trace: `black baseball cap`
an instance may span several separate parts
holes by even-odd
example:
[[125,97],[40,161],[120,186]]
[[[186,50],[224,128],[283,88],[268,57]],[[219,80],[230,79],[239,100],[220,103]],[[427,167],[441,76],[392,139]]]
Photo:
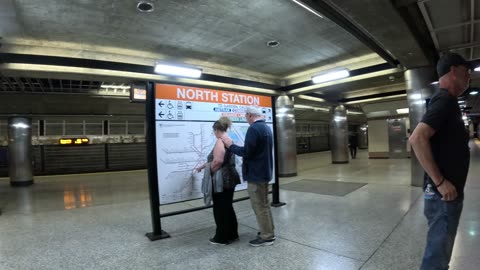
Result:
[[464,66],[472,71],[473,67],[472,63],[466,60],[460,55],[456,53],[447,52],[439,60],[436,67],[438,75],[439,78],[451,71],[450,70],[450,66]]

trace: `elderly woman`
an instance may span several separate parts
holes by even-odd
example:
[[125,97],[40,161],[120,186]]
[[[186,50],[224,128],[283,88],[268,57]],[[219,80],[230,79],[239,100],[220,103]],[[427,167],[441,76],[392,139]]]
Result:
[[233,122],[227,117],[222,117],[213,124],[213,131],[217,140],[213,149],[207,157],[207,162],[196,169],[199,172],[209,166],[211,174],[221,173],[223,187],[221,191],[215,189],[216,185],[212,185],[214,188],[212,197],[213,201],[213,212],[216,225],[216,232],[214,237],[210,239],[210,244],[227,245],[239,239],[238,232],[238,225],[235,212],[233,206],[233,196],[236,185],[240,183],[239,175],[235,168],[235,155],[227,149],[220,138],[224,135]]

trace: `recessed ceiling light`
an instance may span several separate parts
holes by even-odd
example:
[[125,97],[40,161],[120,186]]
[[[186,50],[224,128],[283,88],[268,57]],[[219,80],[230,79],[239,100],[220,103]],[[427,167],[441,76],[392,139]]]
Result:
[[267,46],[272,48],[276,47],[280,45],[280,41],[279,43],[277,40],[270,40],[272,41],[268,41],[266,44]]
[[154,4],[152,2],[146,1],[139,1],[137,5],[137,10],[141,12],[152,12],[154,9]]

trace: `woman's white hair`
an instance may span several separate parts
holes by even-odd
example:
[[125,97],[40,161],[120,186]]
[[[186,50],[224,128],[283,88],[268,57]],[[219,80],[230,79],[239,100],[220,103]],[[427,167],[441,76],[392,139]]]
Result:
[[261,112],[260,108],[251,106],[246,108],[246,113],[257,116],[262,116],[262,112]]

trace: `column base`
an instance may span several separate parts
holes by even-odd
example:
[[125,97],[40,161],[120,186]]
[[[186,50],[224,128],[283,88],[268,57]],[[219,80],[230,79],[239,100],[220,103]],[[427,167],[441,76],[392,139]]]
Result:
[[287,204],[283,202],[273,203],[272,201],[271,206],[274,207],[280,207],[285,205]]
[[279,177],[292,177],[297,176],[297,175],[296,171],[295,173],[285,174],[279,174]]
[[24,187],[29,186],[34,184],[33,179],[32,180],[26,181],[11,181],[10,184],[12,187]]
[[170,238],[170,235],[164,231],[162,229],[160,234],[154,234],[153,232],[149,233],[146,233],[145,236],[149,238],[152,241],[154,241],[162,239]]
[[332,164],[347,164],[350,162],[348,161],[332,161]]

